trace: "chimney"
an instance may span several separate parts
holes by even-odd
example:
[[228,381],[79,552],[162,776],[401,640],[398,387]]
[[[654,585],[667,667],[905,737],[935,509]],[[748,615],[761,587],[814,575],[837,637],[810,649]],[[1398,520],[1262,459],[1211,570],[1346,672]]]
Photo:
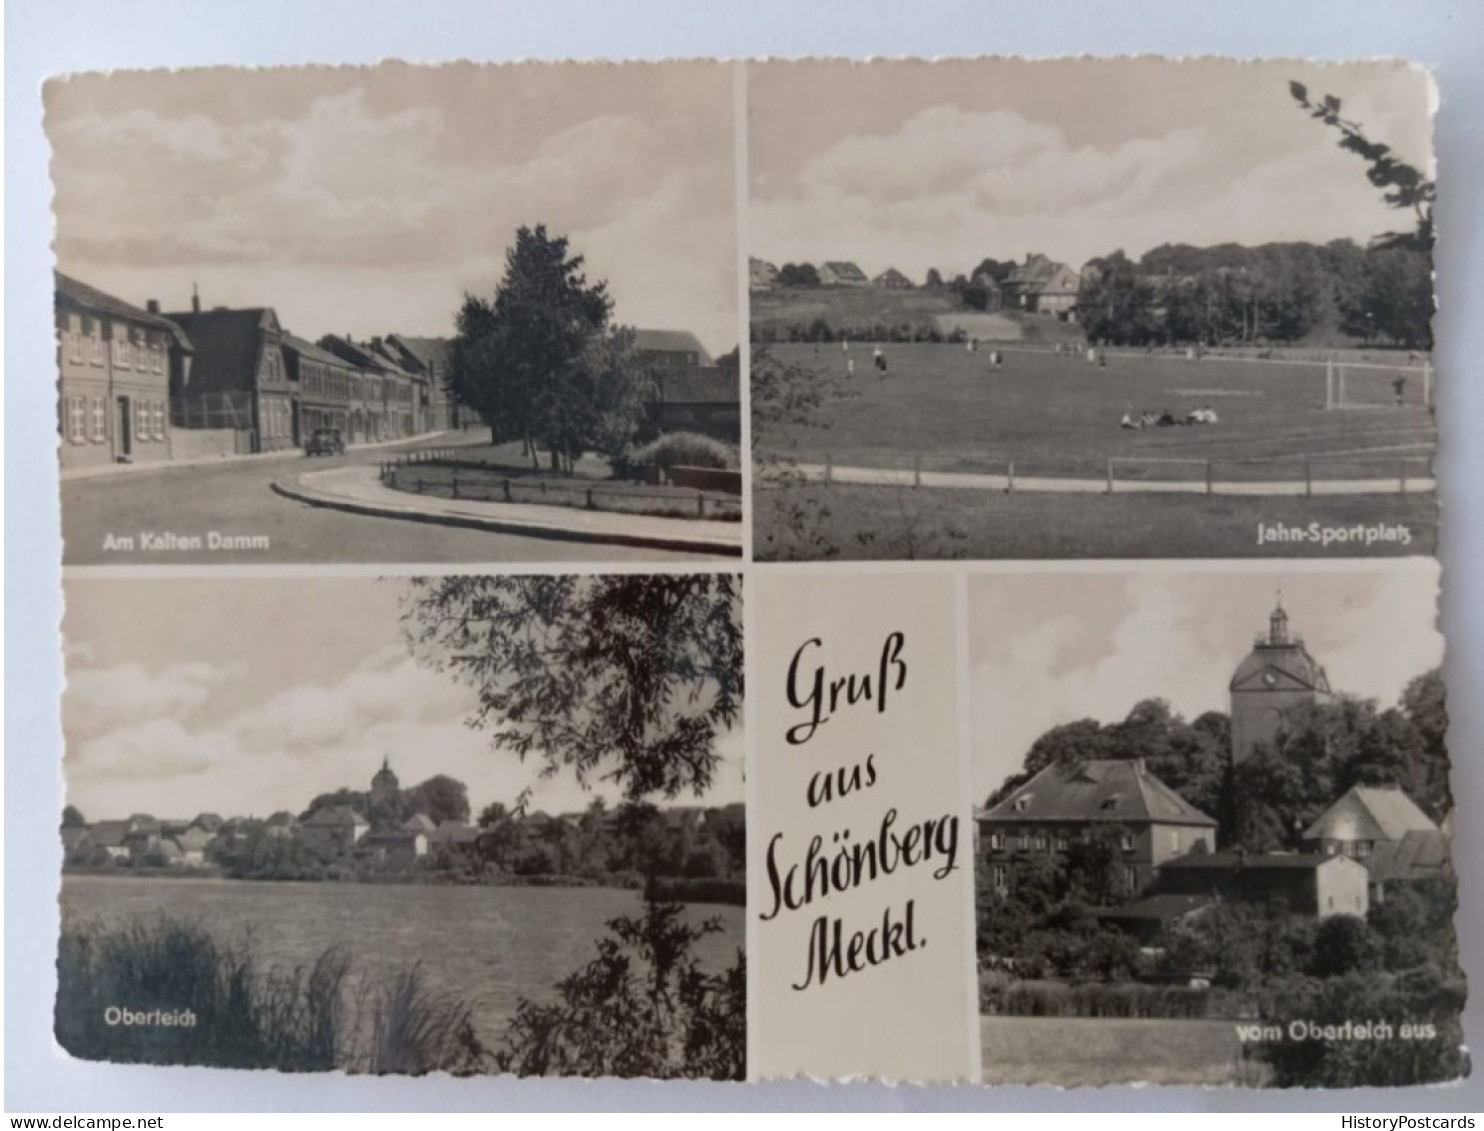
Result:
[[193,281],[192,288],[192,312],[199,314],[201,311],[201,306],[199,292],[197,285]]
[[161,313],[161,308],[159,300],[155,299],[148,299],[146,305],[146,309],[148,313],[157,314]]

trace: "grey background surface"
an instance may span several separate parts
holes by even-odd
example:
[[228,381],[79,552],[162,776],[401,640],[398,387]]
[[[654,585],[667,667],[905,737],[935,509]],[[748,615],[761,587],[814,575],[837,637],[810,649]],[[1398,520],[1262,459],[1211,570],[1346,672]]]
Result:
[[[1484,832],[1472,818],[1484,793],[1484,702],[1470,692],[1484,684],[1484,600],[1478,578],[1484,561],[1484,485],[1477,437],[1484,428],[1484,332],[1473,313],[1483,307],[1484,235],[1476,221],[1484,195],[1484,6],[1466,2],[1259,0],[1225,6],[1178,0],[1017,4],[986,0],[907,4],[754,0],[744,6],[661,0],[523,3],[260,0],[253,4],[175,0],[127,7],[99,0],[10,0],[6,13],[6,440],[7,754],[5,770],[5,1109],[14,1113],[548,1109],[1187,1110],[1439,1111],[1484,1109],[1484,1083],[1398,1092],[1288,1093],[1125,1088],[1068,1093],[1047,1089],[921,1088],[791,1083],[754,1087],[739,1085],[358,1079],[119,1067],[71,1061],[54,1048],[50,1023],[59,851],[54,830],[60,803],[58,528],[46,147],[40,126],[39,84],[48,75],[74,70],[192,65],[540,58],[613,58],[1133,53],[1409,58],[1435,66],[1443,98],[1437,125],[1441,404],[1444,596],[1459,825],[1455,847],[1462,877],[1459,927],[1466,965],[1478,985],[1484,977]],[[1476,993],[1465,1018],[1471,1045],[1484,1048],[1484,1010]]]

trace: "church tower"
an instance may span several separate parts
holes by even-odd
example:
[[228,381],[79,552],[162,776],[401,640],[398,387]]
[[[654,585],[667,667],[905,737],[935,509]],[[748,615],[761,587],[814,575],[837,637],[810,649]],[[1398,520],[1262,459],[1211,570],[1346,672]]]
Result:
[[1230,710],[1233,763],[1239,763],[1248,757],[1259,743],[1271,743],[1278,733],[1283,712],[1301,704],[1329,702],[1332,696],[1324,668],[1309,654],[1301,638],[1290,635],[1288,615],[1281,605],[1281,593],[1277,604],[1270,616],[1268,633],[1257,637],[1252,650],[1237,668],[1230,682]]
[[371,782],[371,805],[378,808],[384,803],[395,801],[400,791],[399,779],[390,768],[388,759],[384,756],[383,766],[374,776]]

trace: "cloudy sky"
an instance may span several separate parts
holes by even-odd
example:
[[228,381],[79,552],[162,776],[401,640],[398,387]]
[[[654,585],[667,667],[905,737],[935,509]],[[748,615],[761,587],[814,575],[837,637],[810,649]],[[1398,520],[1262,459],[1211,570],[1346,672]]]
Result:
[[1344,113],[1413,164],[1432,161],[1428,84],[1423,73],[1398,64],[1178,63],[1150,59],[1032,62],[999,59],[976,63],[758,64],[749,69],[749,251],[774,262],[853,259],[871,274],[893,265],[919,281],[933,265],[948,274],[969,270],[984,257],[1020,259],[1037,250],[1074,265],[1123,247],[1132,257],[1160,244],[1356,239],[1410,226],[1407,216],[1386,209],[1358,157],[1335,148],[1336,133],[1306,116],[1288,94],[1290,79],[1342,99]]
[[1090,717],[1106,723],[1121,720],[1135,703],[1146,698],[1163,698],[1189,720],[1208,710],[1229,711],[1229,679],[1259,633],[1266,633],[1279,585],[1291,628],[1325,668],[1334,691],[1378,700],[1383,708],[1395,704],[1409,680],[1442,663],[1444,641],[1435,624],[1439,574],[1436,562],[1417,560],[1398,567],[1349,571],[1122,573],[1053,572],[978,576],[970,581],[970,650],[974,724],[973,783],[977,804],[1017,769],[1035,739],[1054,726]]
[[[281,808],[300,813],[315,795],[345,786],[364,790],[386,755],[405,788],[441,772],[465,782],[475,814],[491,801],[511,804],[525,786],[533,786],[532,808],[556,813],[584,808],[596,794],[617,801],[611,787],[586,792],[566,775],[543,781],[536,776],[537,764],[491,748],[488,737],[463,725],[475,704],[470,690],[413,662],[402,640],[398,621],[402,581],[298,578],[136,581],[74,579],[68,583],[65,629],[68,683],[63,702],[66,796],[90,820],[147,812],[162,817],[189,818],[203,811],[264,817]],[[705,803],[742,801],[740,730],[722,738],[723,771]]]
[[463,292],[492,293],[516,227],[544,223],[587,256],[589,278],[608,279],[620,321],[645,327],[691,329],[716,353],[737,344],[732,71],[722,64],[488,67],[484,66],[266,69],[87,75],[47,84],[44,95],[56,208],[55,248],[60,269],[138,305],[157,297],[167,310],[187,308],[194,281],[206,306],[274,306],[285,326],[300,335],[449,334]]

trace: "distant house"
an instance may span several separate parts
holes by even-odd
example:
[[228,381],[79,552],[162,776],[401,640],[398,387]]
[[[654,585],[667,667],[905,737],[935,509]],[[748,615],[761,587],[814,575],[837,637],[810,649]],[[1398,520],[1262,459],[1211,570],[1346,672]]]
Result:
[[869,279],[855,263],[846,261],[829,261],[819,265],[817,268],[820,284],[824,286],[869,286]]
[[870,281],[872,285],[879,288],[904,290],[913,289],[914,285],[908,277],[894,268],[889,267]]
[[[369,435],[369,418],[373,408],[368,397],[370,381],[365,370],[306,340],[290,334],[284,334],[283,347],[291,382],[296,388],[301,438],[307,441],[318,428],[338,430],[346,443],[364,443]],[[379,398],[373,410],[379,418],[383,413]]]
[[348,806],[327,806],[317,810],[301,823],[300,830],[301,836],[305,842],[328,851],[343,852],[354,846],[368,833],[370,826],[366,819]]
[[452,350],[452,340],[445,338],[391,334],[385,340],[387,346],[397,351],[404,369],[424,375],[427,405],[423,426],[426,430],[437,431],[453,430],[477,421],[477,417],[459,404],[448,387]]
[[636,347],[655,380],[657,394],[649,412],[654,425],[661,432],[696,431],[733,443],[740,443],[740,397],[739,380],[735,374],[718,366],[695,335],[688,331],[638,329],[636,333]]
[[416,434],[426,377],[408,370],[388,355],[390,351],[374,348],[372,343],[357,343],[347,336],[326,335],[315,344],[360,370],[363,378],[362,394],[366,409],[366,442],[380,442],[408,437]]
[[202,812],[190,823],[194,827],[198,827],[211,834],[219,832],[224,824],[223,817],[213,812]]
[[1145,945],[1154,945],[1166,931],[1181,924],[1194,921],[1221,901],[1213,894],[1153,894],[1118,907],[1107,909],[1099,913],[1099,918],[1111,923],[1134,935]]
[[1147,770],[1141,760],[1090,760],[1048,766],[997,804],[976,816],[980,851],[989,870],[992,888],[1003,893],[1012,889],[1017,867],[1040,857],[1062,858],[1072,843],[1100,829],[1117,835],[1125,890],[1132,894],[1145,889],[1160,868],[1190,852],[1214,852],[1217,822],[1194,807]]
[[1003,282],[1006,307],[1055,317],[1064,321],[1075,320],[1075,309],[1080,288],[1080,275],[1066,264],[1053,261],[1041,254],[1030,254],[1024,263],[1015,267]]
[[1349,857],[1362,863],[1369,873],[1371,902],[1383,902],[1388,887],[1451,873],[1451,855],[1446,834],[1398,787],[1354,786],[1326,810],[1303,834],[1303,844],[1309,852]]
[[104,851],[111,862],[128,862],[131,856],[131,850],[125,839],[135,830],[129,820],[106,820],[96,822],[88,828],[89,835],[96,847]]
[[476,852],[478,841],[482,831],[476,827],[462,824],[452,820],[445,820],[427,835],[430,851],[443,851],[460,854],[472,854]]
[[198,297],[189,311],[168,314],[169,319],[181,326],[196,348],[195,361],[187,378],[172,387],[172,424],[185,429],[230,430],[246,437],[247,451],[264,452],[294,448],[301,443],[288,372],[282,349],[283,331],[272,308],[215,309],[202,311]]
[[355,845],[357,853],[381,863],[408,863],[427,855],[429,848],[429,838],[427,832],[401,829],[379,829],[366,832]]
[[206,862],[207,849],[215,840],[215,834],[207,832],[199,826],[194,824],[172,840],[179,848],[182,856],[181,863],[186,866],[203,866]]
[[57,271],[54,275],[54,313],[60,386],[59,406],[60,460],[63,469],[121,462],[153,462],[172,458],[170,397],[175,382],[188,380],[195,350],[183,328],[160,314],[158,302],[141,309]]
[[417,813],[404,822],[402,827],[404,831],[411,833],[420,833],[427,835],[434,831],[437,826],[428,816],[422,813]]
[[186,864],[186,856],[175,839],[157,834],[150,834],[139,846],[135,856],[136,863],[149,867],[180,867]]
[[264,826],[265,835],[271,838],[293,837],[299,832],[299,820],[291,813],[287,811],[277,811],[266,820]]
[[1188,855],[1165,863],[1160,870],[1157,894],[1216,897],[1224,901],[1261,904],[1276,900],[1285,900],[1291,912],[1320,918],[1340,913],[1364,917],[1369,909],[1369,878],[1365,867],[1349,857],[1306,854],[1220,852]]

